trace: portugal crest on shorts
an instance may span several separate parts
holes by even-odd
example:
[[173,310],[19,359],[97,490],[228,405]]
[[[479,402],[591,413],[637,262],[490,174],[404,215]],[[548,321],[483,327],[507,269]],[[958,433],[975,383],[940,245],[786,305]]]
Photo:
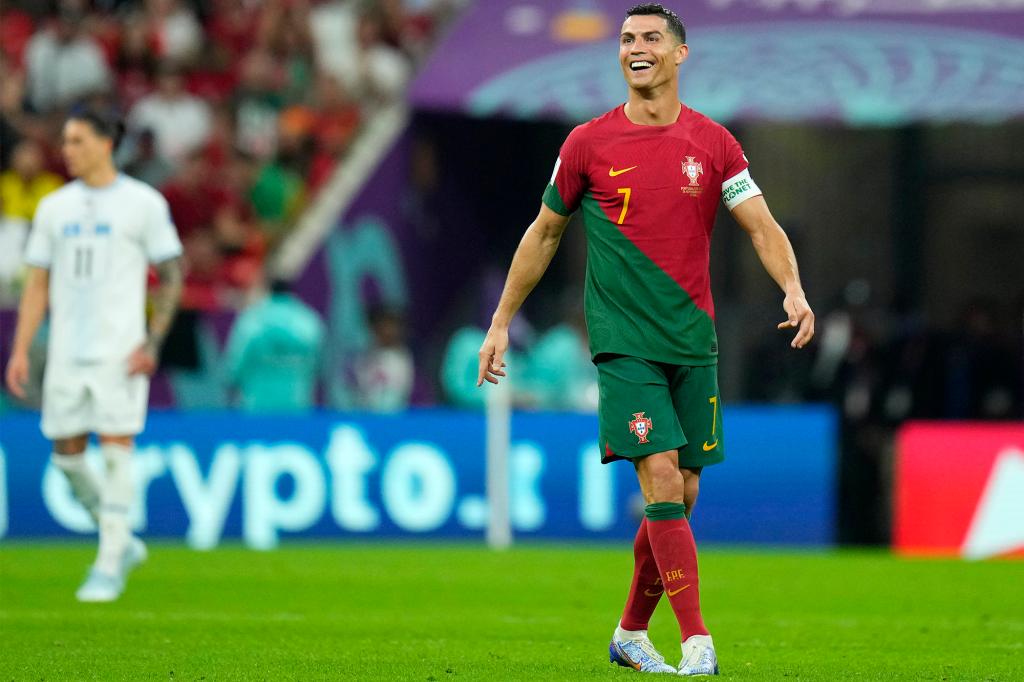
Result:
[[704,173],[701,161],[697,162],[693,156],[686,156],[686,160],[682,162],[682,167],[683,173],[689,178],[689,186],[694,187],[699,186],[698,177]]
[[644,412],[633,413],[633,419],[629,422],[630,432],[638,437],[638,444],[644,444],[649,442],[648,435],[653,428],[653,424],[652,420],[646,417]]

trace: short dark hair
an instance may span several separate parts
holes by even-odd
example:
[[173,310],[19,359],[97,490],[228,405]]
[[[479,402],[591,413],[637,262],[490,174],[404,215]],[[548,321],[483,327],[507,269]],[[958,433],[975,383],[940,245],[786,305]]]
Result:
[[125,125],[121,117],[112,112],[107,112],[95,107],[81,106],[72,109],[67,119],[87,122],[97,135],[108,138],[112,141],[115,150],[125,134]]
[[663,17],[667,23],[669,31],[679,39],[680,43],[686,43],[686,31],[685,26],[680,18],[676,13],[657,3],[643,3],[634,6],[627,10],[626,17],[641,15],[655,15]]

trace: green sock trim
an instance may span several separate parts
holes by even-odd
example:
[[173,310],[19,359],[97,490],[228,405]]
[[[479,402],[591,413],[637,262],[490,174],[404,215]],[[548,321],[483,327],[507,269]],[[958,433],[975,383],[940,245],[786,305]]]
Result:
[[686,517],[686,506],[682,503],[660,502],[647,505],[645,508],[645,516],[650,520],[674,520]]

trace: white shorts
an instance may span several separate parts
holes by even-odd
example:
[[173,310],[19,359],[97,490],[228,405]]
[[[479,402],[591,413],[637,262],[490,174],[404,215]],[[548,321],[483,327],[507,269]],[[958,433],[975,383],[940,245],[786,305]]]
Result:
[[72,437],[91,433],[115,436],[139,434],[143,429],[147,411],[149,387],[149,377],[142,375],[128,376],[124,363],[108,364],[47,366],[44,377],[42,403],[42,432],[50,440]]

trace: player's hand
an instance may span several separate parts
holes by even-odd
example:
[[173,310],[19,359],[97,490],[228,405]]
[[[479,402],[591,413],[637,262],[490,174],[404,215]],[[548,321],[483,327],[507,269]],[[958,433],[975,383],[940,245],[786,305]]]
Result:
[[26,395],[25,389],[28,383],[29,375],[29,361],[27,353],[12,353],[9,359],[6,370],[6,384],[11,393],[19,399],[24,399]]
[[508,329],[491,325],[479,353],[479,368],[477,386],[481,386],[485,380],[493,384],[498,384],[498,377],[505,377],[506,373],[503,368],[507,365],[502,361],[508,347]]
[[791,343],[791,347],[799,349],[807,345],[814,336],[814,314],[802,293],[796,294],[789,294],[785,297],[783,305],[784,309],[788,315],[788,320],[779,324],[777,329],[798,329],[797,333]]
[[157,362],[156,353],[145,343],[140,346],[129,356],[128,363],[128,372],[129,376],[140,375],[152,375],[155,371],[157,367]]

